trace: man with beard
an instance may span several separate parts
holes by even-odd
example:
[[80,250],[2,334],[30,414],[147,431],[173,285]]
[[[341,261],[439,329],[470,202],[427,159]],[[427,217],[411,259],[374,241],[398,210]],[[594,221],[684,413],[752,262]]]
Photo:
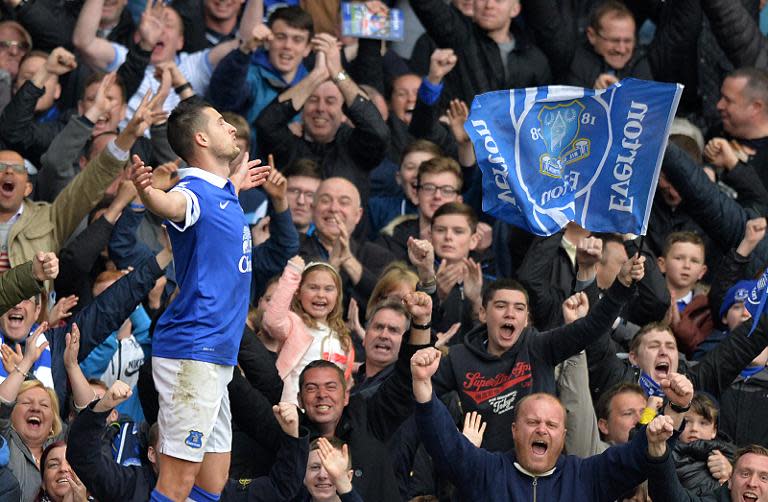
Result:
[[198,99],[187,99],[175,108],[168,121],[168,139],[173,150],[191,167],[179,171],[181,180],[169,193],[152,187],[151,171],[137,155],[133,157],[133,179],[144,205],[155,214],[166,219],[174,254],[179,294],[160,318],[154,332],[152,365],[154,382],[159,395],[159,448],[161,471],[151,501],[218,500],[228,476],[231,447],[231,417],[227,387],[232,377],[246,316],[251,275],[251,234],[237,196],[237,191],[263,184],[269,171],[269,166],[252,169],[259,161],[248,162],[247,155],[233,174],[229,165],[239,154],[235,129],[213,108]]

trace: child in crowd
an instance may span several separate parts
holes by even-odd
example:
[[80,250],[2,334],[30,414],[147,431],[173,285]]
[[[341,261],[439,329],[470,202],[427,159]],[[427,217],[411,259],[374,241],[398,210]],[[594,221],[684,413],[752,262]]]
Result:
[[349,333],[343,318],[343,296],[340,276],[332,266],[323,262],[313,262],[305,266],[302,257],[296,256],[289,261],[267,306],[263,319],[263,326],[272,337],[282,341],[276,364],[279,373],[285,384],[281,401],[298,404],[299,374],[309,362],[319,359],[332,361],[344,369],[347,380],[351,377],[354,361],[354,351]]
[[719,409],[715,402],[705,394],[696,393],[691,401],[690,409],[685,416],[685,427],[673,449],[672,453],[678,475],[682,485],[692,494],[700,495],[711,494],[730,478],[732,471],[731,461],[734,457],[736,449],[732,443],[718,436],[718,423]]
[[673,305],[678,313],[682,313],[694,299],[694,290],[698,282],[706,274],[707,268],[705,264],[705,247],[702,238],[693,232],[675,232],[668,236],[662,255],[658,260],[660,271],[665,275],[667,286],[674,301]]
[[[481,264],[470,258],[470,254],[478,245],[480,238],[477,232],[478,219],[472,207],[460,202],[450,202],[441,206],[434,212],[431,225],[431,243],[434,250],[435,263],[439,264],[435,273],[436,292],[439,302],[436,319],[433,323],[438,331],[447,331],[453,324],[460,322],[462,326],[462,334],[470,329],[476,319],[481,306],[483,275]],[[453,339],[460,342],[462,336]]]
[[705,244],[700,236],[692,232],[672,232],[666,240],[662,256],[657,259],[660,272],[664,274],[671,298],[668,319],[681,351],[690,357],[698,344],[709,336],[713,327],[707,295],[696,289],[699,282],[707,272],[705,261]]

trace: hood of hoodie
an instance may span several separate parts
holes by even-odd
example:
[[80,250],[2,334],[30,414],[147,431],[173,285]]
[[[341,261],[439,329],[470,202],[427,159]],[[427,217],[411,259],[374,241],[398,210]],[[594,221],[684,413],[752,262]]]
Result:
[[268,52],[263,49],[253,52],[251,58],[251,63],[264,69],[271,74],[273,78],[278,80],[286,86],[292,87],[302,80],[308,73],[308,72],[303,63],[300,63],[294,78],[291,82],[286,82],[279,71],[275,68],[269,60]]

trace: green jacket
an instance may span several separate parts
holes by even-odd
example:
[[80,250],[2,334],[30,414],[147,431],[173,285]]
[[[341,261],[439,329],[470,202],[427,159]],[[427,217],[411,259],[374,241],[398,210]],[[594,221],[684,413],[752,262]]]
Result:
[[91,210],[101,201],[105,190],[115,179],[126,162],[116,159],[106,147],[101,154],[90,162],[66,187],[56,198],[53,203],[31,201],[27,199],[23,200],[24,209],[19,219],[11,228],[8,239],[9,258],[12,267],[32,259],[38,251],[52,251],[58,253],[60,248]]
[[41,292],[44,287],[43,283],[37,281],[32,272],[32,260],[0,274],[0,316],[23,300],[30,298]]

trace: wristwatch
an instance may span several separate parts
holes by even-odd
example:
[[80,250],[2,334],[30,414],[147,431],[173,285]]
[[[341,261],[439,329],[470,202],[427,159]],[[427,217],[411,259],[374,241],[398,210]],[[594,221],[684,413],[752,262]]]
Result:
[[681,406],[671,402],[668,403],[671,409],[677,413],[684,413],[690,410],[691,405],[690,403],[686,406]]
[[342,70],[332,78],[332,81],[337,84],[348,79],[349,77],[347,73],[343,70]]

